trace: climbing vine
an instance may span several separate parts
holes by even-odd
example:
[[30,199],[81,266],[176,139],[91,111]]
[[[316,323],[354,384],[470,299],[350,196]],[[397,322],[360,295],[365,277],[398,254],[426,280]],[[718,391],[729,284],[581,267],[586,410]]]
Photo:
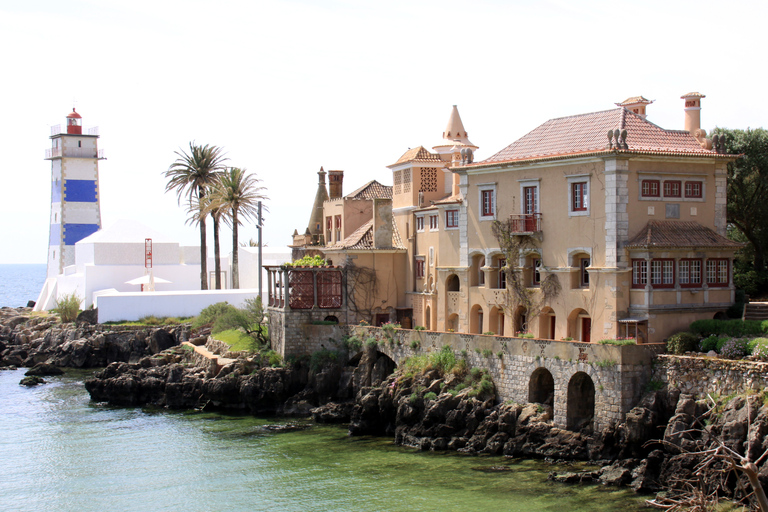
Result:
[[[499,270],[505,273],[506,281],[506,286],[503,303],[496,305],[504,311],[505,315],[514,318],[514,312],[519,307],[524,307],[528,325],[539,316],[543,307],[549,303],[561,293],[562,287],[557,274],[549,274],[542,279],[538,288],[530,288],[526,286],[522,268],[512,263],[519,260],[519,256],[530,250],[538,248],[538,241],[535,236],[526,234],[517,234],[513,231],[512,222],[495,220],[492,225],[492,231],[506,260],[506,265]],[[528,326],[519,326],[525,329]]]

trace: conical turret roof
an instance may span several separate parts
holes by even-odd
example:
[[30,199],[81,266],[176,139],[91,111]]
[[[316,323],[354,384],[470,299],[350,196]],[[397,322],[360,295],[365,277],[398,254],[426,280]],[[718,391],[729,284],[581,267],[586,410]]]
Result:
[[326,173],[322,166],[319,172],[318,171],[319,179],[318,186],[309,221],[308,230],[312,235],[319,235],[323,233],[323,202],[329,199],[328,192],[326,186],[325,177]]
[[448,146],[470,146],[474,148],[478,148],[469,141],[467,132],[465,129],[456,105],[453,105],[451,113],[445,130],[442,135],[443,140],[433,148]]

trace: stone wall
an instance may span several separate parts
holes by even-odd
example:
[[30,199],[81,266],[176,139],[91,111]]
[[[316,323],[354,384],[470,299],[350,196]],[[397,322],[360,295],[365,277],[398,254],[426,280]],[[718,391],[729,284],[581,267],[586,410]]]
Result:
[[270,341],[272,349],[281,354],[284,358],[291,355],[303,355],[310,354],[324,347],[328,348],[328,338],[332,337],[339,342],[347,332],[347,327],[335,325],[314,325],[313,322],[323,321],[326,317],[334,316],[338,319],[345,318],[346,311],[339,309],[284,310],[270,307],[268,311]]
[[700,356],[678,356],[665,354],[657,356],[652,377],[653,381],[663,384],[671,388],[678,388],[681,392],[694,395],[698,398],[704,398],[708,394],[716,394],[725,396],[736,393],[742,393],[748,390],[756,391],[768,387],[768,363],[762,362],[723,359]]
[[651,378],[653,357],[664,350],[664,345],[656,344],[619,346],[572,342],[397,329],[390,336],[383,328],[364,326],[332,326],[299,324],[290,328],[294,338],[287,343],[273,345],[284,356],[309,354],[321,348],[333,349],[345,336],[354,335],[362,341],[372,338],[378,342],[378,350],[399,365],[406,357],[438,350],[447,344],[457,353],[465,356],[470,366],[489,369],[501,400],[528,403],[536,392],[537,380],[532,378],[538,369],[538,374],[549,372],[554,384],[553,408],[555,425],[566,427],[569,422],[569,399],[573,409],[580,401],[578,382],[590,382],[594,387],[594,426],[599,428],[622,421],[626,413],[637,404]]

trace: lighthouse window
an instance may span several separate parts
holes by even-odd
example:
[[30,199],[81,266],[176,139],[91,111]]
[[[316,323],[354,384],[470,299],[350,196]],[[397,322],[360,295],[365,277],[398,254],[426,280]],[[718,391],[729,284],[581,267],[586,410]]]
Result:
[[81,142],[82,141],[78,140],[78,147],[81,147]]

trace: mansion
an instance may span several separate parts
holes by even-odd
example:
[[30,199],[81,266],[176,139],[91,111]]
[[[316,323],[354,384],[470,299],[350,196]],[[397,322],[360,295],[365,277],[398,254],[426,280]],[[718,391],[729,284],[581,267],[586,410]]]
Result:
[[683,95],[685,130],[666,130],[645,119],[650,102],[641,96],[628,99],[609,110],[551,119],[483,161],[474,161],[475,149],[454,105],[440,143],[430,149],[420,146],[408,150],[390,166],[393,186],[372,181],[343,196],[343,171],[320,171],[318,189],[306,231],[292,236],[294,257],[320,253],[334,265],[347,269],[345,316],[330,312],[343,323],[400,323],[405,329],[423,325],[426,330],[514,336],[526,333],[540,339],[592,341],[621,337],[635,337],[639,343],[659,342],[697,320],[720,316],[734,301],[732,270],[734,252],[742,246],[726,238],[726,164],[737,157],[725,153],[723,141],[708,138],[700,126],[701,93]]

